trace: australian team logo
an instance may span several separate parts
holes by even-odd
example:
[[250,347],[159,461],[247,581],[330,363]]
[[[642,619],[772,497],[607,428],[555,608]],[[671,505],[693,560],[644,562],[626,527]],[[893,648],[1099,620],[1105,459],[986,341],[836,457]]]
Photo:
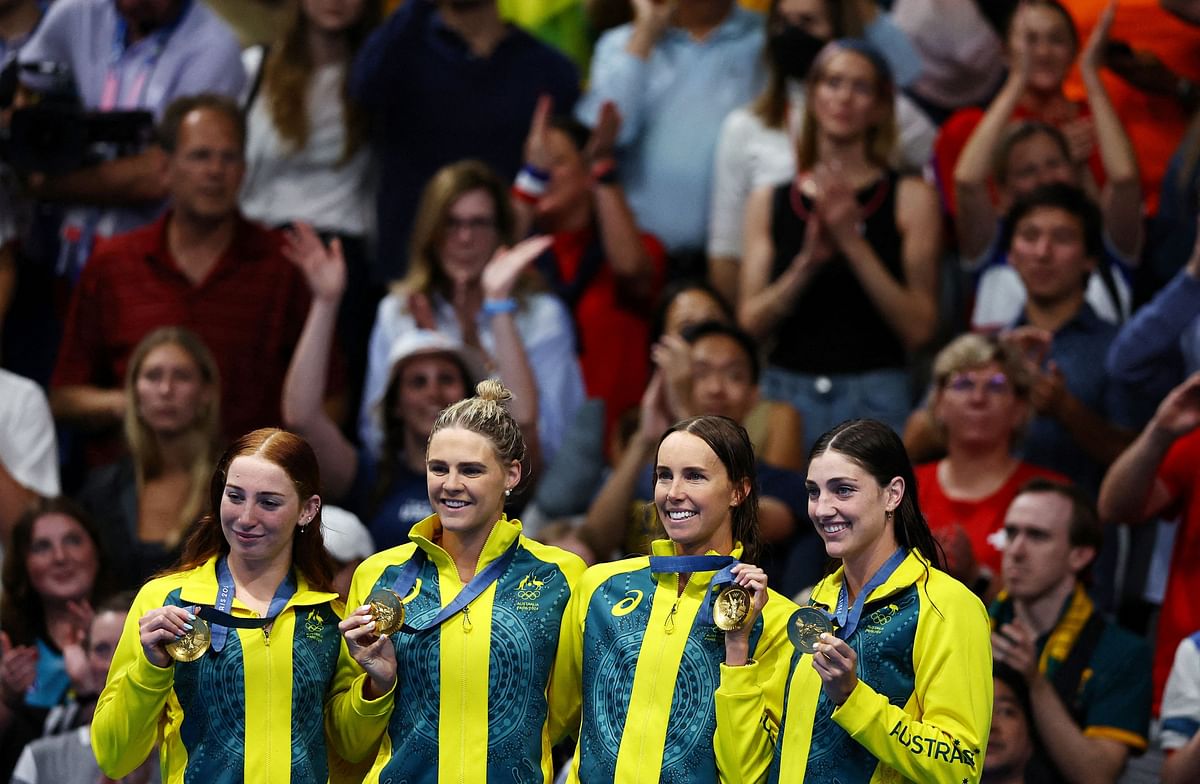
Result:
[[515,608],[520,611],[535,612],[541,608],[538,602],[545,585],[553,580],[554,573],[552,572],[543,577],[539,577],[532,571],[521,579],[516,588],[516,599]]
[[304,624],[304,635],[306,639],[319,642],[323,639],[324,621],[317,609],[313,609],[307,614]]

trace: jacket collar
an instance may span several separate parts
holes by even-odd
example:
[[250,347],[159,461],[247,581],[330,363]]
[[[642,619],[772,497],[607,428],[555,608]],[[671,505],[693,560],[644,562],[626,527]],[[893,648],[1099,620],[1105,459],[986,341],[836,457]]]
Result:
[[[492,528],[485,543],[476,566],[477,571],[503,554],[521,536],[522,524],[518,519],[510,519],[504,513]],[[408,537],[440,567],[452,567],[452,559],[439,543],[441,531],[441,525],[435,513],[414,524]]]
[[[883,584],[877,587],[866,599],[865,604],[904,589],[922,580],[932,566],[928,560],[915,549],[911,549],[896,569]],[[834,572],[821,580],[813,590],[810,599],[811,603],[823,606],[827,609],[835,608],[844,580],[844,566],[839,566]]]
[[[180,590],[180,600],[186,603],[213,605],[216,599],[218,587],[216,572],[217,556],[213,556],[202,565],[183,574],[183,580]],[[286,606],[309,606],[318,605],[338,599],[338,595],[333,592],[320,591],[311,587],[303,574],[296,571],[297,590]],[[246,609],[235,597],[234,608]]]

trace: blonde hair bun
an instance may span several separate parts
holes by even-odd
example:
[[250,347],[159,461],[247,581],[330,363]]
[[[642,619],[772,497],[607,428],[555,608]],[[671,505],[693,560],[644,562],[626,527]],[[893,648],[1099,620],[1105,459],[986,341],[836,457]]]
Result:
[[479,382],[475,388],[476,395],[479,399],[487,401],[492,401],[502,405],[512,400],[513,396],[512,392],[498,380],[489,378]]

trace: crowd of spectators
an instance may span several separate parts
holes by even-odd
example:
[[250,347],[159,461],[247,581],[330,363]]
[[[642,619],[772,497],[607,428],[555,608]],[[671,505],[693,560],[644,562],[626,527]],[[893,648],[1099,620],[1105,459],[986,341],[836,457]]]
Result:
[[[96,781],[85,732],[132,589],[171,564],[205,500],[214,459],[231,440],[257,427],[286,426],[310,442],[320,462],[332,554],[345,567],[406,540],[410,526],[428,515],[424,448],[437,413],[492,375],[514,392],[512,412],[530,446],[530,477],[509,500],[530,535],[580,553],[590,564],[644,551],[663,532],[652,509],[655,444],[672,422],[697,414],[724,414],[746,427],[759,460],[762,563],[775,589],[801,597],[827,566],[808,514],[804,480],[809,444],[844,419],[871,416],[897,429],[917,466],[918,499],[945,553],[944,568],[991,605],[996,711],[983,775],[986,782],[1200,779],[1200,603],[1200,428],[1200,0],[0,0],[0,554],[0,782]],[[135,773],[136,781],[158,780],[153,764]]]

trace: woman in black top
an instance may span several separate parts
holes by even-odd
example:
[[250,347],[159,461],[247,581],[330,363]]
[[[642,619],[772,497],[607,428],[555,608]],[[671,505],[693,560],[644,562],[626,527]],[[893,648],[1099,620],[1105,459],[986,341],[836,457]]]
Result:
[[799,135],[797,176],[788,184],[755,192],[747,205],[745,244],[738,314],[742,328],[771,345],[764,388],[768,397],[788,401],[804,414],[808,432],[819,433],[844,419],[873,416],[900,430],[912,404],[906,354],[924,344],[935,330],[937,270],[941,229],[935,191],[918,178],[897,176],[887,165],[895,141],[894,86],[884,60],[863,41],[844,39],[825,46],[809,71],[805,111]]

